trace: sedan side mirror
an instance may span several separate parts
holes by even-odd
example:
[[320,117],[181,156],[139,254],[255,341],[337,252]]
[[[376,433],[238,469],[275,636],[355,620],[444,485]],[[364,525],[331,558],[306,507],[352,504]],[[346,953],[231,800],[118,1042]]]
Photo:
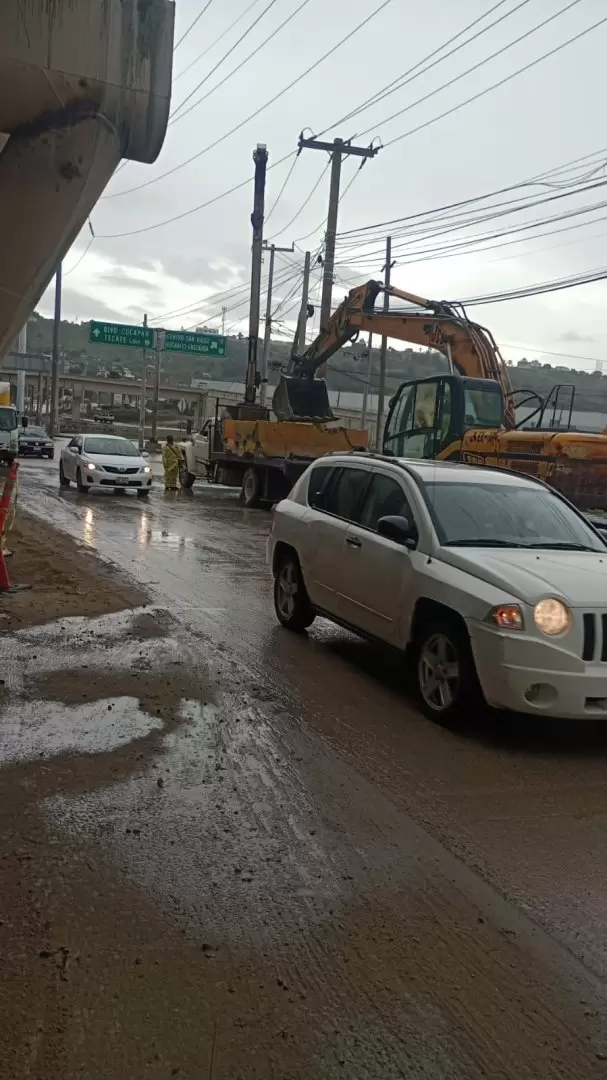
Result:
[[377,530],[378,534],[394,542],[411,550],[417,546],[418,538],[418,531],[416,526],[407,517],[392,515],[380,518],[377,524]]
[[142,457],[145,459],[149,459],[150,455],[149,452],[145,451],[142,452]]

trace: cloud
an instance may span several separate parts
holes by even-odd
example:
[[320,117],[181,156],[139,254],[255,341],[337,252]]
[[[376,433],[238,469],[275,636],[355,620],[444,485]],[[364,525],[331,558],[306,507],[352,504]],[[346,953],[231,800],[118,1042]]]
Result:
[[560,335],[559,340],[563,342],[576,344],[591,343],[597,340],[595,336],[581,334],[576,331],[571,330],[565,332]]

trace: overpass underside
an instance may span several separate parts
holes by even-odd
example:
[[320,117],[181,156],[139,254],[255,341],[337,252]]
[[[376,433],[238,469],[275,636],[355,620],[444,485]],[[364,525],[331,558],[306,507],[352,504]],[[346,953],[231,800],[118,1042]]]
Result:
[[122,157],[151,164],[158,156],[166,133],[171,91],[174,5],[165,0],[0,0],[0,134],[0,362],[48,285],[59,263],[83,226]]

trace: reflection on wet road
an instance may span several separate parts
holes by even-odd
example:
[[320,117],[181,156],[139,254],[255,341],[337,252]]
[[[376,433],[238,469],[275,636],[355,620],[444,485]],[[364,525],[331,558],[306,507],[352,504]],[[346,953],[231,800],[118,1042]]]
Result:
[[[146,505],[132,497],[59,491],[54,466],[27,462],[22,471],[23,505],[113,561],[149,588],[154,604],[174,616],[177,656],[202,670],[209,686],[207,712],[196,716],[174,713],[155,765],[164,784],[150,783],[149,770],[112,777],[111,747],[102,731],[81,739],[80,752],[106,751],[108,772],[93,786],[77,780],[77,797],[49,789],[47,811],[68,838],[92,843],[100,861],[120,869],[122,903],[136,885],[195,945],[213,983],[217,1009],[230,1033],[217,1076],[386,1078],[587,1077],[601,1074],[603,981],[607,973],[604,866],[607,738],[549,724],[531,729],[529,721],[471,718],[470,729],[454,735],[420,717],[408,695],[400,660],[320,621],[306,638],[280,631],[272,614],[264,550],[270,515],[242,509],[235,492],[201,487],[188,494],[154,493]],[[189,959],[178,951],[180,970],[196,1000],[201,1033],[211,1041],[217,1018],[206,996],[202,1002]],[[70,700],[62,747],[73,746],[73,731],[87,730],[86,708]],[[136,703],[138,740],[158,736],[158,724]],[[127,683],[115,687],[118,714],[134,699]],[[26,761],[28,754],[13,731],[11,761]],[[148,662],[159,665],[164,644],[155,643]],[[110,617],[104,632],[111,639],[120,633]],[[220,976],[212,966],[226,949]]]

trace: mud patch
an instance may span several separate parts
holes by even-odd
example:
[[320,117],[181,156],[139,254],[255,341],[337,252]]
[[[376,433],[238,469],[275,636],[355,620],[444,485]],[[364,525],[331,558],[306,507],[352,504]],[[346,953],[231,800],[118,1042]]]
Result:
[[81,547],[75,540],[35,517],[20,511],[15,526],[10,535],[10,545],[15,555],[7,561],[9,575],[13,584],[27,584],[33,586],[29,591],[0,596],[0,632],[14,631],[24,627],[40,625],[62,618],[78,615],[88,617],[144,606],[148,597],[116,569]]
[[114,702],[127,698],[136,699],[140,710],[166,723],[174,718],[184,700],[195,700],[205,704],[211,700],[212,695],[207,681],[203,675],[180,670],[151,674],[147,671],[129,672],[62,669],[48,673],[34,679],[28,688],[28,695],[39,700],[73,706],[99,701],[107,702],[107,710],[112,711]]
[[125,635],[135,640],[144,641],[163,637],[170,632],[172,621],[168,612],[162,611],[155,612],[143,612],[138,614],[133,618]]

